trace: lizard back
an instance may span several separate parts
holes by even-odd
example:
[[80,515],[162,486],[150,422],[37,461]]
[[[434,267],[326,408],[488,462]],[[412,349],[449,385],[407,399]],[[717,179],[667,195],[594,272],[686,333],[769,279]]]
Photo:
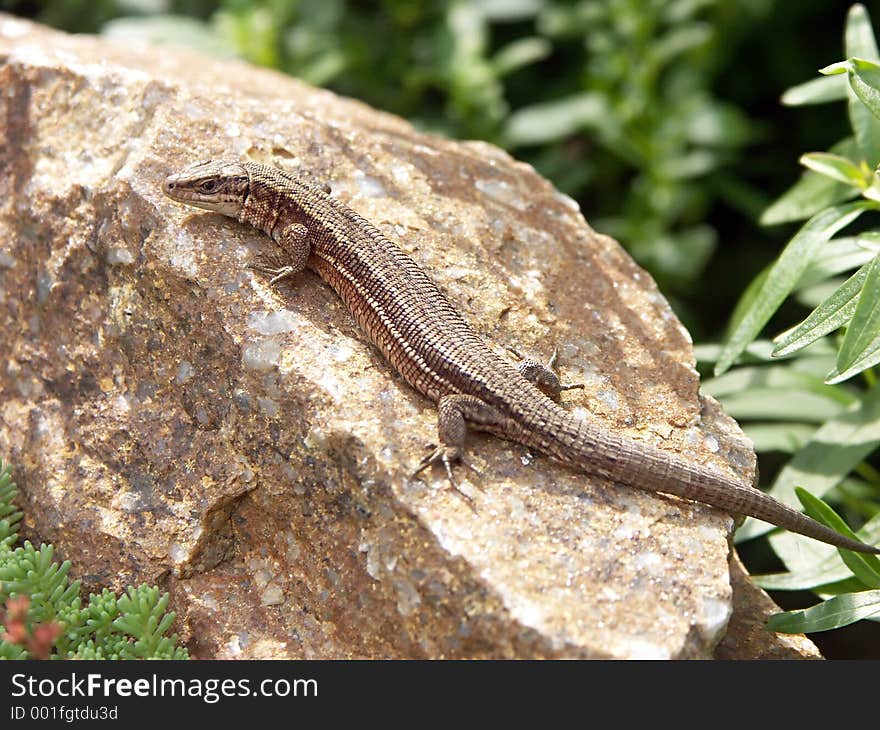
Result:
[[[880,550],[832,530],[744,482],[676,454],[611,431],[593,419],[578,419],[545,395],[478,335],[427,274],[403,251],[366,220],[324,191],[280,170],[253,162],[208,162],[195,165],[166,179],[163,190],[173,199],[237,217],[267,233],[281,246],[290,245],[291,260],[308,251],[307,264],[334,288],[372,342],[414,388],[440,404],[440,426],[444,426],[444,404],[459,399],[457,408],[470,407],[467,424],[543,452],[583,471],[646,490],[666,493],[709,504],[732,514],[746,514],[833,545],[878,554]],[[460,409],[449,431],[462,441],[466,430]],[[448,454],[438,452],[452,481]],[[298,267],[283,268],[284,276]],[[452,453],[461,454],[458,444]]]
[[249,197],[258,201],[271,192],[281,201],[272,210],[281,211],[272,221],[260,209],[246,203],[239,218],[271,234],[278,226],[296,222],[307,227],[312,250],[308,265],[336,291],[372,342],[412,386],[436,402],[446,395],[458,393],[472,394],[499,408],[510,408],[519,388],[527,388],[526,402],[547,397],[523,377],[510,362],[496,354],[418,264],[374,225],[323,191],[277,169],[245,162],[254,190]]

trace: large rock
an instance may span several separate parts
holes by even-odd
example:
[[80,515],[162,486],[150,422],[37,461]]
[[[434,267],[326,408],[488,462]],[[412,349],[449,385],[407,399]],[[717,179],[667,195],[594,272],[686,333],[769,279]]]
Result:
[[755,461],[750,444],[713,400],[699,397],[690,339],[647,274],[612,240],[591,230],[574,204],[528,167],[488,144],[447,141],[418,133],[403,120],[271,72],[173,50],[149,51],[90,37],[68,36],[0,15],[0,294],[6,363],[0,374],[0,453],[16,465],[29,538],[53,542],[88,588],[154,582],[171,591],[181,634],[197,657],[708,657],[724,635],[733,608],[728,556],[731,519],[716,510],[583,476],[509,443],[476,434],[470,452],[482,476],[459,472],[473,505],[448,488],[440,470],[416,480],[409,475],[435,434],[435,409],[387,366],[328,287],[310,273],[276,290],[246,266],[270,246],[262,234],[224,218],[176,206],[161,195],[161,178],[191,161],[221,156],[269,162],[330,183],[333,193],[383,229],[431,273],[477,328],[502,352],[507,345],[546,357],[559,342],[564,379],[587,387],[564,394],[567,406],[616,430],[749,478]]

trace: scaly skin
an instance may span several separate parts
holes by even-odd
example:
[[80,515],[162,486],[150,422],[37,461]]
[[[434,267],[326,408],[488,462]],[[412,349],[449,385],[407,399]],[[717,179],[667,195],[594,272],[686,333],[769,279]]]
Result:
[[[454,486],[451,463],[461,457],[468,427],[483,430],[537,450],[585,472],[645,490],[670,494],[711,505],[731,514],[748,515],[835,546],[868,553],[880,553],[880,549],[847,538],[761,492],[714,469],[693,464],[678,455],[617,434],[592,421],[573,417],[529,380],[535,367],[518,369],[491,349],[414,261],[370,223],[322,190],[278,169],[250,162],[214,161],[196,164],[166,179],[162,189],[172,200],[232,216],[268,234],[280,246],[283,266],[272,270],[273,282],[310,267],[336,291],[364,331],[401,375],[417,390],[438,404],[440,445],[421,466],[442,462]],[[553,380],[553,373],[546,369],[542,374]]]

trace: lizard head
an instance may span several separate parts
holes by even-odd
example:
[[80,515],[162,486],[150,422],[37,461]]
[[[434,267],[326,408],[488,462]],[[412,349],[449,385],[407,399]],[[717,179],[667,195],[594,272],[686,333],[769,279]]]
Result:
[[166,196],[178,202],[230,216],[237,217],[248,194],[249,186],[249,176],[244,166],[239,163],[230,161],[207,161],[194,164],[175,174],[168,176],[163,183],[162,189]]

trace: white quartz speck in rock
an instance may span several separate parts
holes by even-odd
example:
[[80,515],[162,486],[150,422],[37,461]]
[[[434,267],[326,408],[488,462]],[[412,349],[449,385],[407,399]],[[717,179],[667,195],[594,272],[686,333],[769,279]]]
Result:
[[326,441],[327,435],[325,431],[319,427],[313,426],[307,434],[304,440],[304,444],[310,449],[315,449],[323,446]]
[[145,89],[142,101],[142,106],[147,110],[151,110],[157,105],[169,97],[169,92],[164,85],[157,83],[152,83]]
[[175,381],[178,385],[182,385],[191,379],[194,374],[194,369],[191,363],[187,361],[182,361],[179,366],[175,377]]
[[657,552],[643,552],[636,556],[632,560],[632,565],[637,569],[651,572],[664,569],[664,560]]
[[401,615],[407,616],[413,613],[421,602],[421,597],[412,584],[402,579],[398,579],[393,583],[397,593],[397,607]]
[[700,609],[699,623],[703,627],[703,631],[710,637],[714,638],[723,633],[727,626],[732,613],[732,606],[729,600],[723,600],[719,598],[707,596],[703,599]]
[[479,191],[498,201],[511,206],[519,210],[525,210],[526,203],[510,184],[502,180],[476,180],[474,184]]
[[597,399],[610,409],[615,411],[620,408],[620,400],[618,395],[615,391],[606,389],[601,389],[596,394]]
[[344,396],[344,389],[343,384],[340,378],[331,368],[323,372],[317,382],[334,400],[338,402],[342,400]]
[[372,176],[366,174],[359,170],[354,173],[355,181],[357,185],[358,192],[365,197],[373,198],[386,197],[388,193],[380,180]]
[[253,312],[248,319],[248,327],[262,335],[271,335],[294,331],[300,326],[301,319],[299,315],[291,310],[285,309],[267,312],[263,311]]
[[119,264],[124,265],[130,264],[135,260],[133,255],[127,248],[110,248],[107,253],[106,258],[108,264],[113,265]]
[[235,636],[226,643],[226,648],[228,653],[232,656],[239,656],[242,652],[242,648],[240,640],[238,636]]
[[666,660],[670,658],[669,651],[662,646],[645,641],[635,639],[631,639],[624,642],[628,645],[628,650],[627,654],[628,658],[635,660]]
[[378,551],[370,544],[361,543],[358,551],[366,553],[365,568],[369,576],[376,580],[380,580],[382,576],[381,565],[378,555]]
[[408,165],[396,164],[391,167],[391,174],[395,182],[400,185],[410,185],[412,182],[412,168]]
[[181,545],[175,542],[170,545],[168,551],[169,556],[174,563],[181,563],[186,559],[188,551]]
[[248,370],[263,371],[269,370],[277,366],[280,358],[281,349],[279,344],[272,340],[261,340],[250,344],[245,347],[242,354],[242,364],[244,368]]
[[347,361],[353,356],[354,352],[352,348],[344,341],[340,341],[331,347],[330,355],[335,362],[339,363]]
[[534,301],[536,298],[544,289],[543,277],[541,272],[534,270],[528,270],[522,275],[514,275],[510,277],[510,285],[513,290],[521,292],[528,301]]
[[139,497],[136,493],[130,492],[123,492],[117,495],[117,501],[121,509],[125,512],[132,512],[136,511],[139,501]]
[[278,605],[284,602],[284,594],[281,587],[270,583],[260,595],[260,601],[262,605],[267,606]]

